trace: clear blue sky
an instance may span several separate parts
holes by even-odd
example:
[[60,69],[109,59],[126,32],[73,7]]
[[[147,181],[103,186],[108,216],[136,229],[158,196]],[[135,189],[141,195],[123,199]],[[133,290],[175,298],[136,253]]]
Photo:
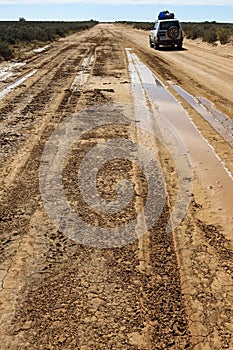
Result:
[[233,0],[188,0],[184,1],[180,0],[174,0],[172,5],[169,1],[131,0],[91,0],[86,2],[77,0],[4,0],[0,0],[0,20],[17,20],[21,17],[25,17],[28,20],[62,20],[66,21],[86,20],[93,19],[101,21],[131,20],[140,21],[154,21],[158,12],[168,8],[171,12],[175,12],[177,18],[183,21],[211,21],[233,23]]

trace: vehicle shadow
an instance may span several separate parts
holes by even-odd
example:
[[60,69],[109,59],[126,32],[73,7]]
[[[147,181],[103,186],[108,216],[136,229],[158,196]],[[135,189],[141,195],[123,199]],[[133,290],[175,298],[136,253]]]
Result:
[[185,51],[189,50],[183,47],[182,48],[172,47],[160,47],[156,49],[154,48],[156,51],[164,51],[168,52],[172,51],[170,52],[175,51]]

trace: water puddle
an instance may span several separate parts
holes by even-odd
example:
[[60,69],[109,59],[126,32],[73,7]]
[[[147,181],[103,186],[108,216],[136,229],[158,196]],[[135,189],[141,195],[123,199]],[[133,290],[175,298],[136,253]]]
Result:
[[4,82],[5,81],[10,77],[18,73],[18,68],[20,68],[26,64],[27,63],[15,63],[9,62],[11,63],[6,63],[0,64],[0,81]]
[[78,73],[73,82],[71,87],[71,91],[76,92],[82,92],[83,88],[87,82],[89,77],[94,63],[95,57],[93,54],[92,56],[84,58],[82,64]]
[[[137,137],[139,144],[146,144],[152,152],[159,163],[157,141],[163,144],[169,152],[176,166],[178,187],[177,200],[172,210],[171,217],[167,227],[169,231],[178,226],[185,214],[189,206],[192,194],[192,183],[193,173],[189,155],[185,145],[182,141],[174,128],[167,119],[165,119],[159,110],[158,105],[154,104],[149,93],[151,90],[154,94],[153,88],[155,85],[156,90],[160,96],[161,101],[163,100],[165,104],[169,101],[167,95],[163,95],[164,86],[156,77],[151,75],[151,71],[139,61],[138,57],[127,50],[132,87],[135,103],[134,112],[134,116],[137,122],[138,133]],[[139,153],[138,155],[139,159],[144,156]],[[155,169],[151,169],[152,174]],[[153,200],[156,201],[156,196]],[[147,131],[149,131],[149,137],[147,132]]]
[[5,88],[0,91],[0,99],[2,99],[13,90],[22,84],[29,78],[35,74],[35,73],[39,70],[35,69],[16,81],[9,85]]
[[46,45],[46,46],[39,48],[33,50],[33,52],[38,53],[40,53],[49,49],[49,45]]
[[154,117],[158,126],[165,129],[167,120],[177,132],[179,136],[186,146],[187,152],[190,156],[193,168],[212,200],[213,207],[217,210],[221,210],[225,211],[225,216],[231,220],[232,216],[233,180],[233,176],[224,163],[215,152],[213,148],[203,136],[182,106],[147,66],[144,65],[130,49],[126,49],[127,55],[128,56],[132,87],[132,91],[134,96],[135,104],[145,105],[149,102],[153,107],[153,116],[143,116],[144,121]]
[[180,87],[174,84],[171,84],[175,91],[179,93],[181,97],[183,97],[190,105],[192,107],[223,137],[227,141],[233,146],[233,121],[226,115],[217,110],[212,102],[202,97],[195,98]]

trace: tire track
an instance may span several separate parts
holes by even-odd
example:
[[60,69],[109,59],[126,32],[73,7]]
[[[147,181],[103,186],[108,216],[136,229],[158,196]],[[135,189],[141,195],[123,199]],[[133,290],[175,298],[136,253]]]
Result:
[[[190,345],[185,313],[182,298],[174,244],[171,234],[165,232],[170,215],[169,207],[165,206],[161,217],[146,240],[136,241],[122,248],[103,250],[79,245],[67,238],[52,225],[44,211],[39,192],[38,169],[45,142],[70,109],[69,102],[73,101],[75,110],[80,103],[95,106],[103,102],[112,103],[116,85],[109,84],[112,92],[105,88],[96,90],[94,83],[113,79],[115,84],[120,74],[126,82],[127,67],[121,40],[105,32],[104,43],[101,29],[99,35],[100,39],[94,60],[91,51],[79,68],[83,73],[76,72],[65,88],[71,92],[69,98],[57,94],[53,103],[54,111],[50,111],[36,138],[25,150],[24,159],[18,172],[8,179],[8,190],[3,208],[3,237],[1,255],[5,270],[2,279],[1,299],[7,301],[1,308],[3,325],[1,328],[3,348],[7,343],[10,349],[18,348],[31,349],[102,349],[127,350],[146,349],[189,349]],[[75,149],[64,171],[64,180],[73,197],[69,197],[75,206],[78,198],[71,180],[75,181],[77,174],[77,161],[89,147],[116,133],[117,137],[125,138],[132,137],[127,129],[112,129],[106,135],[102,129],[84,136]],[[115,173],[121,175],[129,171],[129,180],[134,175],[138,194],[141,193],[142,178],[129,163],[115,164]],[[109,164],[101,171],[100,190],[106,194],[106,188],[111,182],[111,171],[114,164]],[[118,60],[126,63],[120,69],[112,59],[113,55],[111,49],[113,40],[116,46],[113,54]],[[82,95],[76,96],[76,82],[80,83],[85,72],[91,74],[84,78],[84,85],[77,91]],[[129,208],[129,212],[117,220],[128,220],[136,212],[135,208]],[[118,88],[128,90],[127,86],[118,82]],[[109,198],[114,194],[114,190],[110,185]],[[88,213],[84,209],[85,220],[90,220]],[[116,118],[123,112],[115,109]],[[99,119],[98,114],[94,113],[92,117]],[[140,207],[141,203],[136,200],[136,206]],[[112,112],[110,108],[108,113],[112,118]]]
[[[2,102],[5,104],[5,108],[1,108],[0,112],[2,117],[4,121],[11,117],[8,112],[18,112],[18,104],[26,105],[30,104],[30,99],[32,95],[33,98],[35,94],[44,89],[50,81],[50,85],[54,79],[57,80],[59,79],[59,69],[62,69],[64,75],[64,69],[66,65],[68,67],[67,57],[67,53],[68,47],[65,51],[62,55],[61,53],[62,51],[58,54],[53,57],[36,69],[38,69],[36,76],[33,77],[33,79],[29,80],[23,91],[13,92],[13,97],[9,96],[7,100]],[[80,61],[82,57],[86,50],[79,51]],[[77,52],[71,50],[71,55],[75,55]],[[43,67],[43,65],[47,65],[47,67]]]
[[[6,330],[3,331],[2,325],[8,322],[12,314],[17,301],[17,296],[21,287],[25,282],[25,275],[31,274],[28,269],[31,262],[35,264],[37,252],[29,247],[35,244],[36,238],[31,229],[27,232],[26,229],[34,226],[41,214],[36,212],[40,206],[38,201],[39,197],[38,176],[40,157],[42,153],[44,144],[47,139],[59,123],[67,111],[75,112],[74,106],[78,103],[78,98],[82,93],[81,89],[78,95],[73,96],[74,103],[70,106],[70,100],[65,99],[65,93],[67,90],[71,91],[71,87],[74,82],[77,72],[83,71],[82,61],[87,58],[89,64],[91,63],[89,50],[85,50],[85,55],[80,55],[75,46],[75,50],[60,56],[53,62],[48,63],[53,68],[48,77],[45,72],[34,84],[30,93],[33,97],[29,109],[27,102],[21,105],[22,115],[28,116],[31,113],[42,110],[42,116],[34,127],[33,134],[29,136],[24,144],[19,149],[16,157],[8,164],[3,173],[2,181],[3,203],[1,213],[1,225],[3,233],[0,240],[1,254],[1,266],[6,267],[6,273],[0,273],[2,283],[1,298],[5,299],[5,304],[1,306],[1,327],[4,335]],[[11,128],[18,128],[18,123],[11,122]],[[5,344],[5,340],[0,337],[2,342]],[[39,244],[39,251],[42,249]],[[14,188],[12,191],[12,184]]]
[[[83,58],[83,52],[81,54],[75,50],[70,52],[68,57],[67,53],[61,56],[51,63],[52,69],[48,67],[46,71],[41,75],[39,72],[36,82],[15,98],[7,107],[7,117],[2,126],[1,140],[2,146],[2,153],[4,156],[2,166],[4,166],[3,173],[5,174],[4,181],[4,185],[11,183],[14,178],[21,168],[25,163],[26,159],[22,162],[15,156],[17,153],[22,154],[29,148],[28,155],[39,138],[45,127],[53,115],[60,112],[57,107],[61,102],[64,97],[66,88],[65,87],[69,88],[71,84]],[[10,171],[9,182],[6,178],[6,174]],[[9,157],[14,156],[12,163]],[[10,169],[14,170],[11,173]],[[9,105],[11,110],[9,112]]]
[[[221,227],[206,224],[196,217],[197,208],[201,208],[195,201],[193,196],[190,209],[185,214],[185,223],[179,229],[175,231],[172,239],[177,260],[177,271],[181,272],[180,290],[184,294],[183,301],[186,310],[188,327],[192,335],[191,341],[194,349],[213,348],[218,344],[219,349],[225,346],[230,350],[232,343],[232,337],[230,334],[230,326],[233,310],[230,306],[232,303],[232,295],[229,288],[232,275],[232,257],[231,240],[226,238],[221,232]],[[181,120],[179,113],[175,112],[175,107],[171,109],[172,103],[164,105],[165,96],[161,91],[153,92],[148,69],[141,64],[135,54],[131,54],[128,50],[133,80],[133,89],[135,96],[135,101],[145,105],[149,102],[149,104],[156,104],[156,111],[154,111],[154,116],[161,126],[161,120],[157,114],[161,113],[172,122],[175,114],[177,120]],[[174,167],[165,148],[159,150],[159,157],[161,161],[166,179],[169,203],[168,208],[171,210],[170,202],[174,200],[176,184],[174,184]],[[216,167],[222,176],[221,179],[230,185],[225,187],[230,191],[231,185],[231,179],[225,171],[220,161]],[[226,217],[230,219],[230,203],[224,195],[221,202],[226,212]],[[174,127],[177,127],[180,132],[189,130],[188,137],[191,138],[192,132],[187,126],[185,130],[178,127],[174,121]],[[144,114],[141,124],[147,118]],[[187,141],[188,150],[191,150],[190,145]],[[192,125],[194,133],[196,133],[195,126]],[[169,116],[169,111],[172,111],[171,118]],[[213,161],[209,167],[217,162]],[[200,168],[195,171],[199,174]],[[156,81],[156,76],[151,79]],[[140,113],[137,118],[140,120]],[[185,120],[182,119],[182,126]],[[135,78],[136,73],[139,78]],[[199,139],[198,143],[203,142]],[[155,237],[151,236],[152,241]],[[143,252],[143,244],[141,248]]]
[[[171,196],[166,188],[167,197],[165,206],[158,221],[149,232],[139,239],[138,255],[140,271],[148,277],[150,275],[150,281],[146,286],[143,282],[141,286],[144,296],[141,302],[151,310],[153,301],[156,300],[157,306],[157,314],[156,321],[153,325],[153,331],[151,339],[151,349],[165,349],[169,348],[180,349],[187,349],[191,348],[191,342],[189,330],[189,323],[188,316],[186,312],[185,300],[181,286],[180,271],[180,260],[177,253],[176,244],[173,234],[173,230],[167,232],[167,226],[169,222],[173,217],[174,196],[177,196],[178,186],[177,173],[174,177],[173,189],[176,195]],[[135,117],[141,128],[147,124],[148,128],[153,134],[153,129],[156,123],[159,130],[162,126],[159,115],[158,106],[155,107],[146,87],[149,83],[149,79],[141,62],[138,61],[136,55],[131,53],[131,49],[126,49],[129,62],[129,67],[131,78],[133,96],[136,105],[145,106],[144,113],[142,108],[139,109]],[[146,136],[139,129],[135,136],[134,136],[138,143],[147,144],[156,156],[160,160],[161,154],[175,167],[174,161],[165,146],[161,145],[157,140],[152,143],[150,139],[146,140]],[[148,324],[151,324],[151,314],[148,317]],[[170,186],[168,181],[165,186]],[[151,287],[148,292],[148,284]],[[170,283],[166,284],[169,279]]]

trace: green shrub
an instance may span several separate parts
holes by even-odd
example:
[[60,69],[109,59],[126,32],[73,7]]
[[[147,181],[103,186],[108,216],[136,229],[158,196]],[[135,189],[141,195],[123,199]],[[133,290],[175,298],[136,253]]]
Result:
[[232,36],[233,34],[233,24],[229,23],[217,23],[214,21],[212,22],[199,22],[201,23],[193,22],[186,22],[182,23],[182,26],[185,33],[186,37],[191,39],[202,38],[204,41],[212,43],[216,41],[216,40],[220,40],[221,44],[225,44],[230,41],[231,34]]
[[209,43],[213,43],[217,41],[217,34],[215,30],[211,28],[210,29],[206,29],[203,33],[203,41],[205,41]]
[[13,52],[13,51],[8,44],[4,42],[0,42],[0,56],[4,58],[5,60],[9,60],[13,58],[14,57]]
[[202,35],[202,33],[200,29],[195,27],[189,30],[190,31],[185,32],[187,38],[190,39],[194,40],[201,37]]
[[230,35],[228,31],[224,30],[222,30],[219,35],[219,39],[221,44],[227,44],[230,40]]

